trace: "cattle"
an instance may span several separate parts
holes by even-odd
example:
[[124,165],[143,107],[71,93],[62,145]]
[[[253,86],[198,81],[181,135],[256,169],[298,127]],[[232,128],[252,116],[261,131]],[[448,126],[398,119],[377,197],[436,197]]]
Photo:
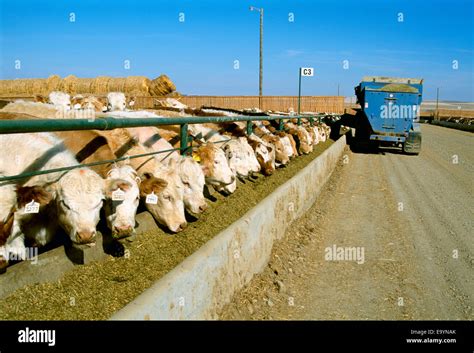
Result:
[[[0,254],[0,271],[4,270],[8,263],[8,253],[4,247],[11,233],[13,225],[14,217],[14,212],[16,211],[17,201],[17,195],[15,185],[2,183],[0,186]],[[0,176],[4,176],[2,173]]]
[[178,169],[184,188],[184,204],[187,211],[196,214],[201,213],[207,209],[207,204],[205,200],[203,192],[205,184],[205,176],[199,164],[190,157],[181,157],[178,162]]
[[131,97],[127,97],[127,106],[131,109],[133,109],[135,107],[136,101],[136,97],[134,96],[129,96]]
[[298,126],[289,122],[287,125],[289,128],[288,133],[292,135],[296,143],[297,150],[300,155],[304,154],[308,154],[313,151],[313,147],[312,140],[309,134],[303,126]]
[[200,166],[195,160],[190,157],[181,157],[174,148],[172,144],[166,140],[173,140],[177,135],[173,131],[151,127],[142,127],[138,128],[130,128],[126,130],[145,147],[157,152],[169,151],[153,156],[161,163],[166,163],[170,158],[178,162],[178,170],[184,189],[184,204],[187,211],[196,214],[203,212],[207,207],[204,197],[203,188],[204,190],[205,178],[204,173]]
[[125,110],[127,105],[127,101],[124,93],[120,92],[110,92],[107,94],[108,106],[108,110],[111,111],[123,111]]
[[[139,205],[140,197],[139,187],[141,180],[136,171],[129,165],[113,166],[108,172],[106,180],[116,184],[111,189],[119,192],[115,195],[112,193],[106,200],[104,208],[108,228],[112,230],[112,236],[116,238],[122,238],[135,234],[135,217]],[[120,181],[127,181],[128,183],[124,183]]]
[[22,210],[28,204],[32,202],[38,203],[41,209],[51,201],[51,194],[41,186],[23,187],[18,187],[11,182],[6,181],[1,183],[0,190],[1,197],[0,200],[0,273],[8,265],[9,253],[13,253],[18,258],[22,258],[26,255],[20,251],[24,248],[21,243],[19,248],[12,240],[11,235],[15,222],[15,213]]
[[[145,200],[148,210],[159,223],[166,226],[170,231],[176,233],[182,231],[187,225],[184,209],[184,187],[180,177],[176,171],[176,162],[172,158],[167,166],[163,165],[155,169],[154,173],[144,173],[142,178],[141,197]],[[153,203],[147,201],[151,195],[154,196]]]
[[229,141],[224,144],[223,149],[226,154],[230,169],[232,170],[235,176],[242,177],[247,177],[252,174],[260,171],[260,166],[256,157],[254,151],[250,145],[245,137],[238,137],[240,138],[233,139]]
[[295,142],[292,136],[292,135],[286,133],[282,131],[278,131],[280,132],[276,132],[276,135],[280,137],[280,140],[282,144],[286,154],[290,159],[298,155]]
[[[235,181],[235,177],[228,164],[228,162],[224,151],[213,143],[204,143],[197,147],[193,152],[193,158],[200,163],[205,177],[206,185],[221,188],[233,184]],[[227,188],[227,192],[233,192],[231,189]]]
[[273,151],[272,147],[266,145],[263,140],[261,140],[257,135],[251,134],[248,138],[249,143],[253,149],[259,163],[261,167],[261,171],[263,175],[268,176],[273,174],[276,168],[275,163],[274,151]]
[[58,91],[54,91],[49,94],[49,102],[55,106],[60,108],[64,110],[70,110],[71,108],[71,104],[70,95],[66,93]]
[[[108,226],[111,231],[113,237],[120,238],[132,235],[134,233],[135,217],[138,206],[139,198],[139,187],[140,179],[131,166],[113,164],[109,163],[96,165],[91,168],[112,185],[115,180],[126,180],[127,183],[118,182],[113,190],[118,192],[106,199],[105,208],[105,214]],[[110,141],[111,137],[108,132],[102,132],[91,130],[77,131],[57,132],[53,134],[60,138],[68,149],[80,163],[92,163],[107,160],[112,160],[117,157],[112,149]],[[13,114],[7,117],[13,119],[21,118],[22,114]],[[0,118],[5,118],[4,113],[0,113]],[[115,195],[120,195],[120,197],[112,197]]]
[[88,96],[84,98],[82,105],[82,109],[94,110],[94,111],[99,113],[106,112],[108,108],[108,103],[107,98],[103,97]]
[[[159,162],[154,156],[143,156],[145,157],[130,158],[129,162],[131,167],[136,171],[141,179],[140,190],[140,195],[148,211],[152,214],[156,221],[173,232],[180,232],[185,228],[186,224],[184,209],[184,187],[176,165],[170,160],[168,164]],[[118,158],[148,153],[152,152],[153,150],[144,146],[126,129],[117,129],[107,132],[110,139],[111,146]],[[147,198],[153,190],[151,197],[155,202],[147,202]]]
[[[89,168],[82,167],[62,172],[57,172],[33,176],[22,181],[22,186],[44,186],[45,190],[51,195],[50,201],[40,213],[45,218],[56,219],[58,223],[66,232],[73,244],[89,244],[95,242],[96,228],[104,199],[109,198],[112,192],[116,190],[119,184],[129,184],[129,182],[121,179],[105,180]],[[68,151],[60,139],[52,134],[48,133],[0,135],[0,144],[4,153],[0,163],[0,170],[4,171],[5,175],[14,175],[29,171],[44,170],[79,165],[72,152]],[[33,226],[27,222],[32,215],[22,210],[16,210],[12,232],[11,241],[18,247],[24,247],[24,236],[32,238],[37,245],[44,245],[52,239],[55,233],[55,223],[49,221],[45,223],[40,222]]]
[[84,97],[81,95],[77,95],[71,98],[71,104],[72,108],[78,110],[78,109],[82,109],[84,101]]

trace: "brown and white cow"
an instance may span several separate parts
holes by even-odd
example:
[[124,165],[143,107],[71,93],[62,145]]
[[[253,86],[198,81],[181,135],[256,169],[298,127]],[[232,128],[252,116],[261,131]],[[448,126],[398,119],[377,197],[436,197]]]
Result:
[[173,131],[151,127],[141,127],[139,128],[131,128],[127,129],[133,137],[137,139],[145,148],[149,148],[156,152],[163,152],[154,156],[156,160],[162,163],[169,163],[169,160],[172,159],[177,162],[178,172],[184,187],[184,195],[183,199],[186,210],[191,213],[198,214],[204,211],[207,207],[203,192],[204,190],[205,178],[204,173],[200,166],[195,160],[190,157],[186,157],[180,156],[173,146],[168,140],[172,141],[176,139],[177,134]]
[[[32,201],[38,203],[41,209],[51,201],[51,194],[42,187],[38,186],[26,187],[18,187],[11,182],[6,181],[1,183],[0,188],[0,271],[1,273],[8,264],[9,256],[9,248],[12,242],[10,238],[13,229],[15,213],[23,208]],[[21,253],[19,258],[22,258],[26,255]],[[19,249],[12,248],[12,253]]]
[[[141,179],[140,190],[140,195],[147,209],[153,216],[157,222],[166,227],[173,232],[177,232],[181,231],[185,228],[186,224],[184,209],[184,187],[176,165],[161,163],[152,155],[143,157],[130,158],[129,163],[137,172]],[[127,129],[116,129],[108,132],[113,149],[118,157],[125,157],[153,152],[152,148],[147,148],[140,143]],[[152,191],[154,202],[147,202],[147,197]]]

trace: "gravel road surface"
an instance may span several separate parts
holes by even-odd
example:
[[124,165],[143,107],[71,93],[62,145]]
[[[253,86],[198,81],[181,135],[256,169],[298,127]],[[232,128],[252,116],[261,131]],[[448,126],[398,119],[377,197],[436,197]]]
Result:
[[474,319],[474,134],[425,124],[422,126],[423,140],[422,151],[419,156],[408,156],[395,151],[384,150],[371,153],[353,153],[348,149],[317,201],[304,217],[296,221],[284,238],[275,245],[268,267],[242,289],[222,311],[220,317],[224,319],[284,320],[289,319],[330,320],[343,319],[366,320],[397,320]]

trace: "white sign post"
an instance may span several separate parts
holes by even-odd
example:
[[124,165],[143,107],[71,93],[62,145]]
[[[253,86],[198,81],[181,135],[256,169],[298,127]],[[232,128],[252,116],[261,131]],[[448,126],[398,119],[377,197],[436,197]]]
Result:
[[[298,104],[298,116],[300,115],[301,99],[301,78],[302,76],[309,77],[313,77],[314,75],[314,68],[310,67],[301,67],[299,70],[299,85]],[[301,125],[301,118],[298,118],[298,125]]]

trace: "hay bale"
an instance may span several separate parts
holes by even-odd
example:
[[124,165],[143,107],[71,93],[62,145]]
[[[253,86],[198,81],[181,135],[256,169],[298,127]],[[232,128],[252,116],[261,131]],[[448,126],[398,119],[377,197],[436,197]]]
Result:
[[123,92],[127,94],[132,94],[136,96],[150,96],[150,89],[152,81],[146,77],[142,76],[128,76],[125,80],[125,88]]
[[144,76],[132,76],[119,78],[104,76],[99,76],[96,78],[78,78],[74,75],[70,75],[62,79],[57,75],[53,75],[45,79],[30,79],[0,80],[0,96],[22,96],[47,95],[53,91],[62,91],[71,95],[80,94],[86,94],[105,95],[110,92],[122,92],[129,96],[145,97],[154,96],[174,98],[181,98],[181,95],[177,92],[175,86],[168,76],[162,75],[152,81]]
[[67,93],[71,95],[75,95],[76,93],[76,91],[77,77],[73,75],[68,75],[70,76],[65,77],[62,82],[59,90]]
[[157,78],[151,81],[150,91],[151,95],[156,96],[165,96],[175,91],[176,91],[176,87],[167,75],[162,75]]
[[124,92],[125,90],[126,82],[126,78],[120,78],[110,77],[108,83],[108,92]]
[[26,87],[27,89],[27,93],[31,95],[38,94],[44,95],[47,94],[48,89],[46,79],[31,79],[29,83],[27,83]]
[[93,87],[95,80],[96,79],[90,78],[77,78],[77,79],[75,83],[75,88],[76,94],[89,94],[93,93]]
[[48,94],[53,91],[57,91],[60,90],[62,82],[62,80],[60,76],[58,75],[51,75],[46,79],[47,93]]
[[110,91],[108,89],[108,85],[110,78],[111,77],[105,76],[98,76],[97,79],[96,77],[92,86],[92,92],[90,93],[97,94],[106,94]]

